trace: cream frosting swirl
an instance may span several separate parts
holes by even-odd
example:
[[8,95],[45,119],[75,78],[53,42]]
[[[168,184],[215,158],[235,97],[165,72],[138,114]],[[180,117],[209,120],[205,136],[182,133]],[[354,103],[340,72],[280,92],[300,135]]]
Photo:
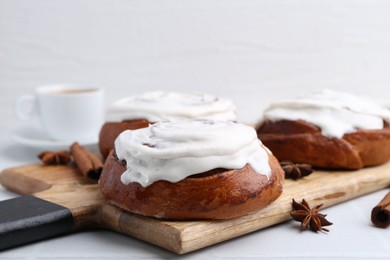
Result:
[[242,124],[224,121],[206,120],[187,120],[185,121],[162,122],[151,125],[146,128],[135,130],[128,130],[121,133],[115,141],[115,148],[118,159],[126,161],[127,169],[121,176],[122,183],[127,184],[136,182],[145,187],[159,180],[165,180],[171,182],[177,182],[191,175],[218,168],[239,169],[248,164],[258,173],[269,176],[271,172],[268,155],[269,151],[262,144],[253,128]]
[[309,94],[301,95],[294,99],[271,104],[264,114],[264,120],[278,121],[281,120],[303,120],[313,124],[321,128],[322,134],[330,138],[335,137],[340,138],[346,133],[354,132],[358,129],[367,130],[382,129],[384,125],[384,121],[390,122],[390,110],[382,107],[367,99],[349,94],[327,89],[314,92]]
[[156,91],[152,92],[147,92],[143,94],[124,98],[113,103],[107,110],[107,121],[119,121],[135,119],[146,119],[151,122],[170,121],[192,119],[207,119],[233,121],[236,120],[236,108],[231,100],[223,98],[219,98],[206,94],[194,94],[171,92]]

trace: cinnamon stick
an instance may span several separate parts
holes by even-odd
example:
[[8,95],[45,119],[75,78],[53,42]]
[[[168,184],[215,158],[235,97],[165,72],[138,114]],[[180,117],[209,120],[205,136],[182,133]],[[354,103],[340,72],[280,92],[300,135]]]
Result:
[[390,224],[390,191],[379,203],[379,204],[372,209],[371,216],[371,220],[373,224],[377,227],[383,228],[387,228]]
[[89,150],[75,142],[71,145],[70,150],[76,164],[81,173],[85,176],[95,180],[99,179],[103,167],[103,163],[101,159],[95,154]]

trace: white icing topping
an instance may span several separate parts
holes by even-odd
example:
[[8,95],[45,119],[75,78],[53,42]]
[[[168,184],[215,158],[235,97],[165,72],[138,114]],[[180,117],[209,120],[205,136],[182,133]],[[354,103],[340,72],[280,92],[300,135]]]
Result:
[[206,120],[186,120],[188,121],[161,122],[142,129],[125,131],[119,135],[115,142],[115,148],[118,159],[127,161],[127,169],[121,176],[122,183],[127,184],[136,182],[145,187],[159,180],[165,180],[171,182],[177,182],[191,175],[218,168],[233,169],[241,169],[248,163],[257,173],[269,176],[271,171],[268,161],[268,152],[262,145],[253,128],[242,124],[224,121]]
[[107,111],[107,121],[119,121],[135,119],[146,119],[151,122],[170,121],[192,119],[210,119],[217,120],[236,121],[235,107],[231,100],[220,98],[205,94],[190,94],[171,92],[154,91],[145,93],[137,96],[126,97],[117,101],[110,106]]
[[264,118],[272,121],[285,120],[303,120],[313,124],[321,128],[322,134],[328,137],[335,137],[340,138],[346,133],[354,132],[358,129],[368,130],[373,129],[383,129],[383,121],[390,122],[390,110],[382,107],[366,99],[346,93],[342,93],[327,89],[305,95],[301,95],[294,99],[272,104],[264,113]]

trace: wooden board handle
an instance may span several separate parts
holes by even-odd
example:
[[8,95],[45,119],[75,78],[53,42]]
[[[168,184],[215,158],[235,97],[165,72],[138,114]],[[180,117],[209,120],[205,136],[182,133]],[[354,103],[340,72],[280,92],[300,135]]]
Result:
[[69,232],[73,229],[73,217],[70,210],[64,207],[33,196],[24,196],[0,202],[0,251],[5,249],[33,242]]

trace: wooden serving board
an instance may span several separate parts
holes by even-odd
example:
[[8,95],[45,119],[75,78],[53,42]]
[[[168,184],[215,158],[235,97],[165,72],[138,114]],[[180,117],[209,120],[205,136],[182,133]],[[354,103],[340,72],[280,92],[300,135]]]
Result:
[[[179,254],[183,254],[252,232],[290,219],[291,203],[293,198],[298,201],[305,198],[311,206],[322,204],[326,207],[390,186],[390,163],[356,171],[316,171],[309,176],[297,181],[286,180],[283,193],[277,200],[267,207],[253,214],[231,220],[221,221],[166,221],[130,214],[106,203],[101,194],[97,183],[82,177],[78,170],[70,166],[43,166],[39,164],[32,164],[3,170],[0,176],[0,183],[8,189],[24,195],[28,195],[51,202],[69,209],[73,220],[71,227],[72,231],[91,227],[105,228],[129,235],[159,246]],[[9,237],[13,236],[12,231],[1,237],[1,216],[7,211],[1,211],[0,218],[0,246]],[[31,241],[17,240],[11,247]],[[24,205],[19,211],[27,210]],[[2,204],[7,201],[1,201],[0,208]],[[58,223],[54,220],[54,226]]]

